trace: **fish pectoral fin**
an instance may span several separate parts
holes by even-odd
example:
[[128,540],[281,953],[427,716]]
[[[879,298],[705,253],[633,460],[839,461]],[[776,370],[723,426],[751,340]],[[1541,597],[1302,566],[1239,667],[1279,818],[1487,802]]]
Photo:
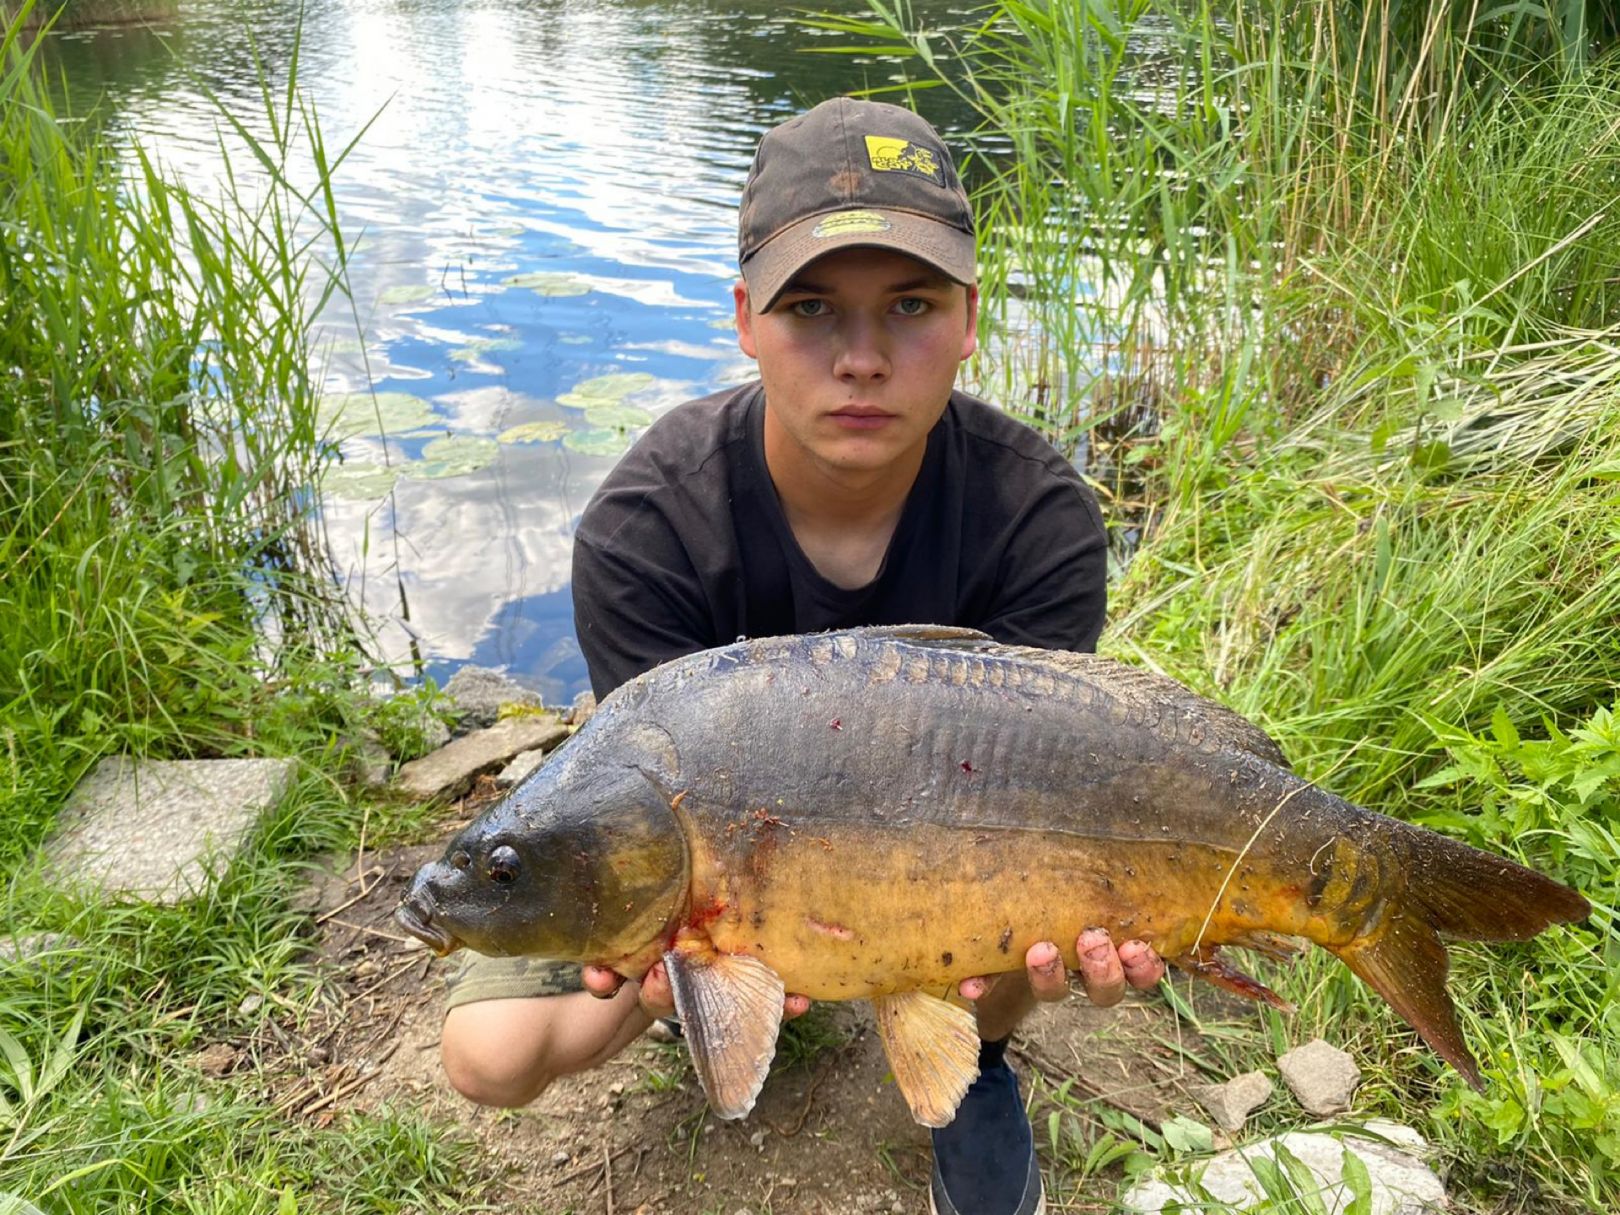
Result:
[[980,1044],[974,1015],[964,1008],[923,992],[912,991],[873,998],[876,1021],[896,1082],[916,1121],[931,1128],[950,1124],[967,1089],[977,1076]]
[[692,1060],[712,1109],[723,1119],[743,1118],[752,1108],[767,1075],[774,1054],[783,1011],[784,984],[772,969],[755,958],[682,945],[665,953],[663,958]]
[[1222,957],[1218,946],[1203,945],[1168,961],[1180,969],[1200,977],[1219,987],[1250,999],[1261,1001],[1282,1011],[1292,1013],[1295,1007],[1254,978],[1235,968]]

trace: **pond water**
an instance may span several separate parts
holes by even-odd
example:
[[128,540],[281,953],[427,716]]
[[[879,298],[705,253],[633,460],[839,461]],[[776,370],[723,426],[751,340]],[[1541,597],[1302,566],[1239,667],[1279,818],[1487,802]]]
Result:
[[[376,627],[387,657],[443,680],[463,662],[503,667],[557,704],[588,686],[570,615],[570,546],[581,510],[604,475],[648,420],[680,401],[753,376],[730,322],[737,198],[758,136],[778,120],[830,95],[891,80],[899,66],[870,57],[806,53],[825,38],[795,24],[792,10],[768,0],[553,0],[491,3],[426,0],[308,0],[297,72],[330,148],[341,148],[371,123],[335,179],[345,237],[358,245],[349,276],[355,306],[330,307],[317,324],[318,369],[345,458],[326,486],[325,515],[335,565]],[[116,144],[136,138],[199,189],[221,178],[224,164],[211,94],[254,131],[266,128],[254,48],[274,85],[286,82],[301,6],[291,0],[189,0],[178,19],[157,28],[84,31],[51,37],[52,55],[80,110],[95,102]],[[969,122],[939,89],[925,97],[923,111],[947,132]],[[912,9],[932,25],[957,23],[967,7],[920,0]],[[238,174],[253,168],[239,152],[229,155]],[[847,0],[823,9],[864,12]]]

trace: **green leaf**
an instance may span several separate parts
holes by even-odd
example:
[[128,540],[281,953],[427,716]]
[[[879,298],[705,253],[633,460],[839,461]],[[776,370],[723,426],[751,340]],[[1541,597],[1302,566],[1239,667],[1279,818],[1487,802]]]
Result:
[[0,1029],[0,1049],[10,1066],[12,1077],[12,1083],[22,1101],[26,1104],[34,1099],[34,1085],[32,1061],[20,1042],[8,1030]]
[[1520,745],[1520,736],[1508,717],[1504,709],[1500,706],[1493,712],[1492,723],[1492,731],[1500,745],[1507,750],[1516,750]]
[[1342,1168],[1342,1178],[1348,1190],[1350,1200],[1343,1208],[1342,1215],[1372,1215],[1372,1184],[1369,1171],[1364,1160],[1347,1146],[1343,1149]]
[[547,419],[518,425],[501,432],[497,437],[497,441],[505,444],[553,442],[563,438],[570,432],[570,427],[564,421]]
[[1208,1126],[1184,1116],[1178,1115],[1161,1124],[1161,1129],[1166,1143],[1177,1152],[1186,1153],[1209,1152],[1213,1147],[1213,1132]]

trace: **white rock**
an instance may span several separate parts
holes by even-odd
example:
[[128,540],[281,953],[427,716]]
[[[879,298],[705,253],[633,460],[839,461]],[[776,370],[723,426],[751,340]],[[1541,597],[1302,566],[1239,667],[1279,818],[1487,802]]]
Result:
[[502,788],[509,788],[520,784],[537,770],[545,762],[546,752],[538,748],[521,752],[506,765],[496,777],[496,786]]
[[1263,1072],[1253,1071],[1235,1077],[1221,1085],[1199,1086],[1192,1090],[1192,1095],[1206,1109],[1221,1128],[1230,1132],[1241,1130],[1249,1113],[1263,1105],[1272,1095],[1274,1087],[1271,1081]]
[[1280,1075],[1302,1107],[1314,1115],[1323,1116],[1344,1112],[1350,1108],[1351,1100],[1362,1074],[1351,1057],[1321,1039],[1315,1039],[1280,1056],[1277,1061]]
[[455,671],[443,689],[445,695],[453,702],[460,713],[462,725],[476,728],[492,726],[498,719],[501,706],[512,703],[537,708],[541,702],[539,696],[498,671],[468,664]]
[[438,750],[402,766],[395,781],[401,790],[424,801],[436,797],[456,797],[479,775],[501,767],[522,751],[548,749],[568,737],[569,731],[556,717],[548,715],[522,715],[503,719],[493,726],[461,737]]
[[[1327,1215],[1341,1215],[1356,1197],[1342,1177],[1346,1151],[1358,1157],[1369,1171],[1371,1215],[1430,1215],[1446,1208],[1446,1194],[1440,1180],[1425,1163],[1397,1147],[1357,1135],[1334,1136],[1323,1132],[1292,1132],[1223,1153],[1192,1169],[1194,1180],[1215,1199],[1240,1208],[1260,1202],[1265,1193],[1248,1162],[1260,1157],[1275,1160],[1278,1142],[1316,1176],[1320,1187],[1317,1194]],[[1165,1179],[1139,1181],[1120,1199],[1123,1210],[1144,1215],[1155,1215],[1178,1203],[1197,1210],[1197,1199],[1190,1190]],[[1365,1128],[1414,1149],[1423,1145],[1422,1137],[1410,1128],[1375,1120]]]

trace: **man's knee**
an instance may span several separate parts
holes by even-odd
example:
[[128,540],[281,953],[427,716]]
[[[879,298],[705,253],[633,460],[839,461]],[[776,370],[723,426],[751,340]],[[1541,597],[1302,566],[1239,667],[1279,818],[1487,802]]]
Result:
[[448,1010],[441,1035],[441,1060],[450,1084],[466,1099],[482,1105],[510,1108],[526,1105],[536,1099],[554,1078],[544,1065],[547,1054],[547,1019],[537,1006],[546,1002],[538,999],[502,999],[473,1002]]

